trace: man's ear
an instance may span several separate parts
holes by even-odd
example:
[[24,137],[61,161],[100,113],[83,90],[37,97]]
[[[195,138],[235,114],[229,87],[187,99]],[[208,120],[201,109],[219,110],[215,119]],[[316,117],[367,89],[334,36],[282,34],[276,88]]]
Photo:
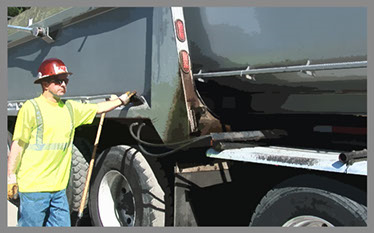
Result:
[[41,86],[43,91],[46,90],[49,84],[48,82],[43,81],[42,83],[41,81]]

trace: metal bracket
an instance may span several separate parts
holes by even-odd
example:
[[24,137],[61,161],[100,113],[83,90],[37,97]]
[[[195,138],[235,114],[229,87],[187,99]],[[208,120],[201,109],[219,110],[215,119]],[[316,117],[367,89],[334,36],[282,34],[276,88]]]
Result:
[[[245,74],[245,77],[249,80],[251,80],[256,81],[255,77],[253,76],[255,75],[251,76],[249,74]],[[250,66],[248,66],[244,72],[249,71],[250,71]],[[240,77],[242,77],[243,73],[243,69],[240,74]]]
[[[48,43],[50,43],[54,42],[53,38],[49,36],[49,27],[29,27],[31,26],[26,27],[11,25],[7,25],[8,28],[10,28],[18,30],[29,31],[32,35],[36,37],[40,37],[45,41]],[[29,20],[29,26],[31,22],[32,24],[32,19]]]
[[[207,81],[202,78],[197,78],[196,80],[203,83],[207,83],[205,82]],[[202,74],[202,70],[199,70],[198,75]]]
[[33,23],[33,18],[31,18],[28,20],[28,24],[27,27],[30,27]]
[[[316,77],[316,75],[314,71],[306,70],[300,70],[300,73],[307,74],[309,76]],[[308,60],[306,66],[305,64],[306,68],[309,66],[310,66],[310,60]]]
[[43,27],[34,27],[33,30],[33,35],[36,37],[40,37],[45,41],[48,43],[50,43],[54,42],[53,37],[52,39],[49,35],[49,27],[41,28]]

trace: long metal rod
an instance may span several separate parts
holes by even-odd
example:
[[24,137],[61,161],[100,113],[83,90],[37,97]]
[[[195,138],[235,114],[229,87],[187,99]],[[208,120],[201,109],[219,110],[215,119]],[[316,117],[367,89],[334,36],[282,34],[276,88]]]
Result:
[[8,28],[12,28],[15,29],[28,31],[32,32],[33,29],[29,27],[16,26],[12,25],[7,25]]
[[194,74],[194,78],[222,77],[229,76],[237,76],[248,75],[261,74],[274,73],[291,72],[308,71],[327,70],[340,69],[359,68],[363,68],[367,67],[367,61],[358,61],[354,62],[330,63],[323,64],[305,65],[295,66],[275,67],[271,68],[251,69],[231,71],[215,72],[202,73]]

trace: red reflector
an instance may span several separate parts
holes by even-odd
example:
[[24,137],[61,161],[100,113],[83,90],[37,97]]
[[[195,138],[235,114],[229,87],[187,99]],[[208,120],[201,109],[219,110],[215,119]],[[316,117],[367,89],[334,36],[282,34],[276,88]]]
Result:
[[329,133],[345,134],[358,135],[367,135],[367,128],[353,127],[336,126],[322,125],[318,125],[320,126],[315,126],[313,130],[316,132]]
[[181,20],[177,20],[175,23],[176,32],[178,40],[182,42],[184,42],[186,38],[185,35],[184,26],[182,21]]
[[186,52],[188,51],[182,50],[179,55],[180,57],[181,67],[183,71],[183,72],[188,73],[189,73],[190,69],[189,54]]
[[345,127],[333,126],[332,128],[332,132],[335,133],[351,134],[358,135],[366,135],[367,133],[367,128],[363,128],[349,127]]

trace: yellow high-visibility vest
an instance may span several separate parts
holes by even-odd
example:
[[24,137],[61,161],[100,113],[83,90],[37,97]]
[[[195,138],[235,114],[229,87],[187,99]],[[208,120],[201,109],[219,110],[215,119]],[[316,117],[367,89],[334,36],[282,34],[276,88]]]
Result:
[[75,128],[81,125],[92,123],[97,111],[97,104],[85,104],[75,101],[68,100],[55,103],[48,100],[42,95],[34,99],[26,101],[18,113],[15,129],[13,137],[13,141],[20,140],[26,143],[25,149],[22,155],[21,161],[17,171],[17,181],[20,192],[50,192],[62,190],[66,188],[69,180],[71,166],[72,144],[75,132]]

